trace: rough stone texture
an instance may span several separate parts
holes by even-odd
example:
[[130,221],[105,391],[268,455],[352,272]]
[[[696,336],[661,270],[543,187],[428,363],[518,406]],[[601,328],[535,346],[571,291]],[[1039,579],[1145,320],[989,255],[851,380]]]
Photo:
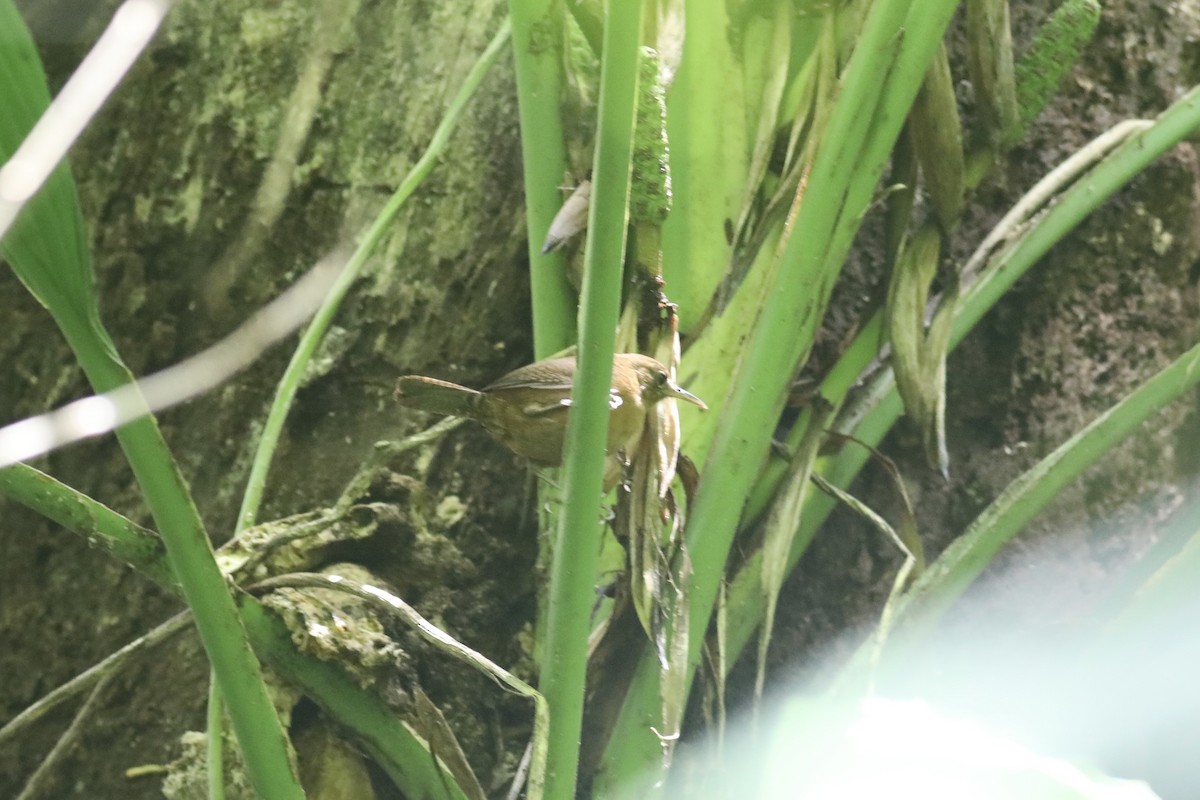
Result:
[[[481,2],[470,7],[417,3],[180,3],[153,44],[73,152],[73,165],[89,223],[105,317],[125,358],[139,375],[160,369],[215,342],[339,243],[352,245],[424,150],[448,103],[503,19],[504,4]],[[428,425],[429,418],[397,410],[389,399],[395,375],[414,371],[480,384],[531,359],[517,118],[511,60],[501,57],[450,140],[446,156],[409,202],[344,305],[317,374],[302,389],[287,424],[261,516],[267,519],[332,503],[379,439],[403,437]],[[520,663],[519,630],[531,616],[534,535],[524,516],[523,465],[479,431],[464,428],[394,465],[437,486],[441,517],[405,551],[406,563],[370,565],[407,582],[405,597],[421,611],[502,664]],[[4,502],[0,547],[0,719],[10,715],[178,609],[178,602],[25,509]],[[110,688],[83,739],[61,764],[47,796],[158,797],[157,779],[125,780],[124,768],[174,759],[182,731],[202,728],[207,676],[192,634],[140,660]],[[266,407],[290,352],[285,343],[227,386],[163,415],[162,426],[216,541],[228,537]],[[6,423],[85,394],[86,384],[49,320],[5,268],[0,277],[8,318],[0,334],[0,411]],[[519,750],[504,731],[512,723],[519,738],[530,710],[478,676],[406,641],[420,656],[422,685],[454,722],[485,781],[503,749]],[[60,451],[40,464],[61,479],[142,522],[149,522],[115,442],[105,439]],[[117,4],[95,3],[85,23],[79,7],[31,3],[29,22],[45,49],[53,88],[64,80]],[[0,758],[0,796],[13,796],[70,717],[60,712]]]

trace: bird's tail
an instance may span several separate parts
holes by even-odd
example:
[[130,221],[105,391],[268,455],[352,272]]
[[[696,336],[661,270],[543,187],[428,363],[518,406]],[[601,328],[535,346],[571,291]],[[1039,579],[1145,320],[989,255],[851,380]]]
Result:
[[463,417],[474,418],[479,401],[483,396],[480,392],[454,383],[421,376],[404,376],[398,380],[395,392],[395,399],[402,405],[436,413]]

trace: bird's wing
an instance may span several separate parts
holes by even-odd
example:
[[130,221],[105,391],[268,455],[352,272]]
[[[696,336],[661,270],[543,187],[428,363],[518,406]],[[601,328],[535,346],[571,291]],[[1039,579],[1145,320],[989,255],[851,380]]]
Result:
[[[567,397],[551,403],[530,403],[523,407],[522,411],[529,416],[538,416],[550,413],[566,408],[570,408],[572,404],[571,398]],[[620,407],[623,403],[623,399],[617,391],[611,389],[609,401],[610,410],[614,410]]]
[[570,398],[564,398],[557,401],[549,403],[530,403],[523,406],[522,411],[525,415],[533,417],[546,415],[572,406]]
[[572,385],[575,361],[572,357],[538,362],[522,367],[503,376],[482,390],[485,392],[510,389],[529,388],[552,390],[569,390]]

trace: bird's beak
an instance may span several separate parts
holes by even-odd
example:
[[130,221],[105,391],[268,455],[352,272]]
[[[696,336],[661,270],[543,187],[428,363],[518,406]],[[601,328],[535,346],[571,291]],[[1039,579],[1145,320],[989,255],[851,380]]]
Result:
[[680,387],[672,381],[668,381],[666,385],[667,391],[667,396],[671,396],[691,403],[697,406],[702,410],[707,411],[708,407],[700,398]]

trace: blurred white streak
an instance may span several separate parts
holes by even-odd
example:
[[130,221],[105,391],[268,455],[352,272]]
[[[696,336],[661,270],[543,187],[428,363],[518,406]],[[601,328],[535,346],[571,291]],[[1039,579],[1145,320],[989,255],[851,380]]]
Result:
[[789,667],[803,678],[783,681],[764,702],[761,721],[745,712],[721,740],[697,737],[682,744],[668,800],[724,800],[728,798],[846,800],[1013,800],[1031,798],[1091,800],[1189,800],[1200,796],[1200,762],[1195,757],[1200,714],[1200,495],[1194,475],[1181,484],[1113,510],[1110,518],[1056,531],[1054,540],[1027,541],[996,560],[987,574],[967,591],[930,637],[892,652],[904,630],[902,621],[884,648],[870,693],[864,692],[866,681],[830,688],[828,683],[863,639],[863,630],[847,630],[818,654],[808,645],[789,654]]
[[114,15],[108,27],[10,159],[0,170],[0,239],[7,232],[23,206],[37,191],[64,157],[71,146],[146,47],[172,5],[174,0],[127,0]]
[[325,258],[297,282],[224,339],[189,359],[138,381],[105,393],[75,401],[55,411],[13,423],[0,429],[0,468],[47,453],[64,445],[104,433],[146,414],[163,410],[214,388],[252,363],[267,349],[300,327],[316,310],[347,260],[346,252],[338,251]]

